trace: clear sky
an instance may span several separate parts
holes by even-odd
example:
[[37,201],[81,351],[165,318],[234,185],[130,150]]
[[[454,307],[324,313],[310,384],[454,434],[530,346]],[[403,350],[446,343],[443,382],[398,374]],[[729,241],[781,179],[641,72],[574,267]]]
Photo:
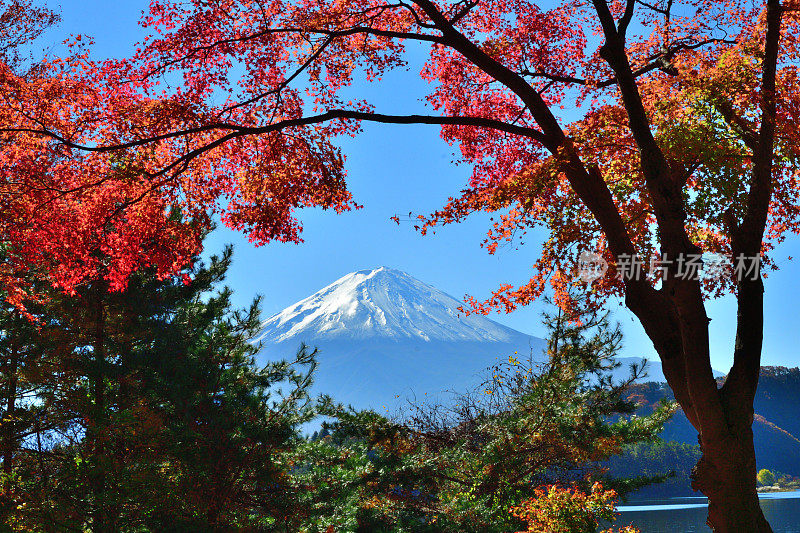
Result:
[[[257,294],[263,294],[265,317],[307,296],[350,271],[385,266],[396,268],[457,297],[470,294],[482,299],[502,283],[520,284],[527,280],[539,249],[534,235],[524,246],[500,248],[493,257],[478,246],[488,229],[488,216],[477,216],[463,224],[440,229],[435,235],[419,236],[409,223],[394,224],[388,217],[409,213],[427,213],[443,205],[448,196],[457,194],[465,185],[470,169],[452,165],[452,148],[439,139],[436,126],[396,126],[366,125],[363,135],[342,145],[348,160],[348,184],[356,199],[365,209],[340,215],[313,209],[300,213],[305,242],[299,245],[278,243],[256,248],[240,235],[221,228],[206,241],[208,251],[218,251],[227,242],[235,245],[234,263],[228,281],[239,305],[245,305]],[[61,2],[62,26],[48,34],[42,43],[53,46],[71,33],[94,37],[96,57],[116,57],[129,55],[143,34],[138,22],[142,10],[147,8],[147,0],[83,1],[66,0]],[[800,351],[796,344],[800,327],[799,283],[800,267],[789,256],[800,257],[800,238],[792,236],[774,255],[782,269],[767,279],[764,363],[791,366],[800,365]],[[413,67],[410,73],[399,72],[385,78],[380,85],[358,88],[360,94],[368,94],[380,112],[406,113],[420,110],[420,100],[426,85],[417,79]],[[735,307],[730,297],[710,304],[713,367],[728,371],[735,327]],[[613,304],[616,319],[622,324],[626,335],[624,355],[654,357],[653,347],[630,312]],[[539,318],[543,306],[537,304],[507,315],[498,313],[490,318],[524,332],[540,336],[544,333]],[[51,1],[47,4],[55,8],[60,4]]]

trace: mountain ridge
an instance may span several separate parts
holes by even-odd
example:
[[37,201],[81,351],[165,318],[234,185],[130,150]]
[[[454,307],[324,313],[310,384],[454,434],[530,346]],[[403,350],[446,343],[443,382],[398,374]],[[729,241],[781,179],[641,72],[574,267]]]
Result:
[[383,266],[373,269],[361,270],[347,274],[308,297],[269,317],[262,325],[264,333],[256,340],[279,343],[305,335],[319,339],[334,339],[339,338],[362,339],[384,338],[421,340],[510,342],[524,334],[479,315],[463,313],[457,310],[463,303],[454,297],[416,279],[401,271]]
[[257,357],[262,360],[289,357],[302,344],[319,349],[320,371],[316,375],[314,391],[332,395],[336,400],[361,408],[393,408],[410,396],[431,398],[448,391],[469,389],[482,381],[481,372],[511,355],[543,358],[545,341],[495,322],[482,315],[466,314],[458,310],[463,303],[452,296],[401,271],[387,267],[379,267],[350,273],[266,319],[261,332],[253,341],[261,343],[261,350]]
[[[384,406],[404,391],[437,394],[445,390],[463,391],[479,383],[479,376],[485,369],[510,356],[529,356],[535,361],[544,362],[546,345],[544,340],[503,325],[479,314],[467,314],[459,310],[464,302],[399,270],[384,266],[348,273],[309,296],[264,320],[260,334],[253,340],[262,346],[258,359],[288,358],[301,344],[320,349],[320,368],[315,389],[358,407]],[[628,377],[628,365],[641,363],[642,358],[619,356],[620,367],[614,372],[614,379],[620,381]],[[639,381],[665,381],[659,361],[648,361],[647,377]]]

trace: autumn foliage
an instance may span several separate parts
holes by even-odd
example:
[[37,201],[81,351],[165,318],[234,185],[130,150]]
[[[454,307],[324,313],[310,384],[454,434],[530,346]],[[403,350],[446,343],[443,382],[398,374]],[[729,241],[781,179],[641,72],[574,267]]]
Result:
[[[598,303],[610,296],[623,296],[653,342],[675,396],[700,435],[703,452],[694,485],[710,497],[710,521],[718,531],[770,530],[758,507],[751,425],[763,334],[763,268],[775,267],[772,248],[800,228],[798,154],[800,10],[797,0],[653,0],[454,1],[250,0],[154,0],[141,23],[149,35],[127,59],[92,61],[86,38],[75,35],[66,54],[25,65],[8,52],[1,68],[0,161],[0,227],[8,256],[0,271],[6,297],[19,304],[30,289],[24,274],[31,273],[70,293],[89,280],[101,278],[120,291],[136,268],[151,267],[162,277],[179,271],[199,248],[199,237],[216,216],[257,243],[301,240],[297,208],[319,207],[341,211],[358,207],[346,186],[345,162],[337,141],[359,133],[364,122],[435,125],[472,173],[466,188],[439,210],[419,219],[422,231],[461,220],[477,210],[497,213],[485,244],[489,250],[535,226],[549,232],[528,283],[503,285],[488,300],[471,302],[475,311],[511,310],[541,296],[549,285],[565,309],[579,251],[596,252],[612,266],[590,289]],[[418,75],[430,83],[424,114],[396,115],[358,97],[360,83],[379,83],[385,73],[409,67],[408,56],[421,52],[428,57]],[[734,363],[721,389],[711,374],[706,297],[735,292],[739,308]],[[676,279],[676,260],[690,254],[747,257],[756,277],[740,280],[730,269],[711,279]],[[28,19],[24,1],[2,3],[0,50],[14,50],[54,20],[45,10]],[[668,259],[667,269],[645,267],[642,280],[618,276],[621,256]]]
[[[598,482],[594,484],[588,494],[574,488],[563,488],[556,485],[545,486],[536,489],[535,496],[525,501],[510,511],[513,516],[527,523],[526,532],[549,533],[596,533],[602,521],[611,522],[616,520],[615,505],[617,497],[616,491],[603,489],[602,484]],[[638,529],[630,526],[617,529],[611,528],[603,530],[602,533],[638,533]]]
[[[491,252],[500,241],[544,223],[551,232],[531,282],[519,288],[505,286],[485,304],[511,309],[541,295],[547,282],[563,289],[563,273],[574,269],[577,249],[593,249],[613,260],[604,234],[560,167],[572,159],[603,178],[637,252],[646,258],[654,255],[654,215],[640,165],[640,156],[614,74],[601,52],[602,23],[590,4],[573,0],[543,4],[500,1],[394,4],[379,2],[197,2],[187,4],[155,1],[141,23],[153,33],[130,60],[91,61],[85,38],[75,37],[67,57],[50,58],[21,73],[8,60],[2,81],[7,97],[3,121],[6,183],[11,199],[0,214],[20,264],[41,264],[55,282],[68,290],[99,269],[120,288],[136,264],[155,264],[162,273],[178,270],[198,245],[197,235],[215,213],[229,226],[247,232],[254,242],[301,239],[294,209],[318,205],[341,211],[355,206],[345,184],[344,160],[335,143],[336,137],[358,134],[361,121],[442,124],[442,136],[474,170],[467,190],[425,220],[424,228],[457,221],[477,210],[500,211],[486,244]],[[731,252],[723,218],[742,213],[754,110],[761,97],[759,42],[763,41],[765,16],[760,3],[696,1],[636,6],[634,25],[624,3],[610,3],[610,13],[626,22],[629,61],[658,144],[673,167],[683,169],[689,235],[705,252]],[[775,96],[778,100],[776,178],[765,251],[797,227],[797,155],[792,124],[798,120],[796,14],[786,10]],[[428,115],[385,115],[365,101],[351,98],[352,84],[406,66],[405,51],[423,45],[431,51],[420,75],[431,83]],[[37,18],[17,17],[15,3],[7,5],[3,48],[14,49],[21,33],[34,32]],[[581,117],[562,129],[550,110],[581,105]],[[164,213],[176,205],[199,227],[176,226]],[[619,294],[623,285],[610,275],[597,286],[605,294]],[[143,255],[143,242],[163,239],[162,254]],[[102,268],[92,256],[99,249],[114,258]],[[43,14],[37,26],[50,23]]]
[[[113,62],[97,63],[89,58],[87,40],[79,35],[67,43],[69,56],[50,58],[17,68],[6,60],[0,81],[5,99],[2,121],[4,202],[0,206],[0,228],[8,245],[4,290],[19,303],[26,293],[22,275],[33,270],[67,292],[98,276],[108,280],[113,291],[123,289],[133,271],[152,265],[162,277],[180,271],[200,248],[200,236],[209,229],[215,214],[231,227],[248,231],[255,243],[271,240],[299,241],[299,224],[289,216],[294,208],[316,205],[342,210],[353,205],[341,179],[342,158],[320,132],[272,137],[243,136],[240,132],[221,139],[218,128],[201,124],[216,113],[201,103],[196,94],[148,95],[152,84],[146,79],[130,80],[134,73]],[[14,49],[21,33],[32,39],[52,20],[47,17],[30,18],[25,10],[6,4],[0,35],[0,47]],[[188,137],[170,132],[189,128]],[[112,146],[113,150],[99,150],[98,145]],[[238,112],[227,118],[237,121]]]

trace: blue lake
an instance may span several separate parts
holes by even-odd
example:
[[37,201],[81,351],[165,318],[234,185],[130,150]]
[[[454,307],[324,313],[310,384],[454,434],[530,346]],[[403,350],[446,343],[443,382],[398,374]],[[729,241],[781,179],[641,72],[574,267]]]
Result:
[[[705,524],[707,513],[707,500],[703,496],[694,498],[678,498],[633,502],[617,507],[621,514],[614,526],[621,526],[631,524],[639,528],[642,533],[694,533],[707,533],[711,531]],[[767,493],[759,495],[761,506],[775,533],[800,533],[800,490],[790,492]]]

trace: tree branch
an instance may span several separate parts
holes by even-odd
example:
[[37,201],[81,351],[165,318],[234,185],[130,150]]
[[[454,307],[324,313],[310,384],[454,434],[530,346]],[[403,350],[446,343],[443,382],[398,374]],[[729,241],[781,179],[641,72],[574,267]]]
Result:
[[[662,69],[665,63],[671,60],[681,51],[698,49],[709,44],[725,43],[734,45],[735,41],[727,39],[715,39],[707,39],[693,43],[677,42],[661,53],[648,57],[646,63],[632,71],[634,79],[655,70]],[[536,72],[528,70],[524,70],[520,73],[525,76],[536,78],[543,78],[560,83],[578,85],[591,86],[599,88],[604,88],[617,84],[617,77],[610,78],[597,82],[593,82],[587,79],[565,75]]]
[[758,383],[763,339],[763,283],[760,273],[760,263],[755,259],[760,253],[773,190],[772,173],[773,168],[777,105],[776,96],[777,65],[780,52],[780,34],[783,9],[780,0],[767,0],[767,6],[765,47],[762,67],[761,110],[761,123],[753,156],[753,167],[746,211],[741,224],[731,237],[734,259],[742,255],[758,273],[754,280],[745,276],[737,282],[737,331],[733,366],[723,387],[724,396],[731,398],[730,405],[741,408],[746,406],[752,416],[752,404]]
[[722,116],[726,122],[737,135],[740,140],[755,154],[757,152],[759,143],[759,137],[757,133],[751,129],[749,124],[739,115],[738,115],[729,101],[723,99],[719,99],[712,102],[714,107]]
[[[641,165],[647,189],[651,196],[658,226],[662,251],[674,261],[678,256],[700,252],[690,240],[685,227],[686,216],[679,181],[674,179],[672,170],[655,138],[630,65],[623,38],[619,34],[612,14],[606,0],[592,0],[606,40],[599,53],[614,71],[629,121],[631,131],[639,149]],[[704,440],[719,441],[727,432],[723,411],[710,363],[708,321],[699,280],[677,279],[673,276],[669,281],[665,281],[660,292],[677,312],[673,326],[678,328],[680,343],[680,359],[664,358],[659,350],[664,368],[678,379],[684,379],[690,404],[704,407],[696,410],[697,417],[696,424]],[[663,319],[663,310],[649,307],[648,300],[653,301],[653,296],[630,293],[631,287],[626,284],[626,302],[637,315],[645,326],[668,342],[675,339],[656,322]],[[679,346],[672,346],[669,351],[677,350]]]
[[[152,76],[157,72],[165,68],[179,63],[193,57],[203,51],[208,51],[225,44],[243,43],[269,35],[286,33],[313,34],[324,36],[332,39],[361,34],[373,35],[382,37],[413,40],[442,44],[441,36],[410,32],[402,32],[372,28],[367,26],[355,26],[339,30],[330,30],[319,28],[289,27],[269,28],[244,36],[233,38],[221,39],[205,45],[194,47],[181,57],[162,62],[157,68],[146,73],[143,78]],[[420,27],[428,27],[420,22]]]
[[77,143],[57,133],[42,129],[14,128],[0,128],[0,132],[15,133],[30,133],[52,139],[70,148],[88,152],[108,152],[143,146],[152,143],[204,132],[217,131],[231,131],[224,139],[275,132],[286,129],[323,123],[338,119],[351,120],[359,120],[389,124],[418,124],[470,126],[492,129],[530,138],[542,144],[551,142],[549,138],[539,131],[532,128],[511,124],[489,118],[461,116],[393,115],[347,110],[331,110],[324,113],[295,119],[289,119],[262,126],[248,126],[222,122],[213,123],[195,128],[189,128],[125,143],[91,146]]
[[625,11],[618,23],[617,32],[624,41],[626,35],[627,29],[633,17],[635,6],[638,0],[627,0],[626,5]]

